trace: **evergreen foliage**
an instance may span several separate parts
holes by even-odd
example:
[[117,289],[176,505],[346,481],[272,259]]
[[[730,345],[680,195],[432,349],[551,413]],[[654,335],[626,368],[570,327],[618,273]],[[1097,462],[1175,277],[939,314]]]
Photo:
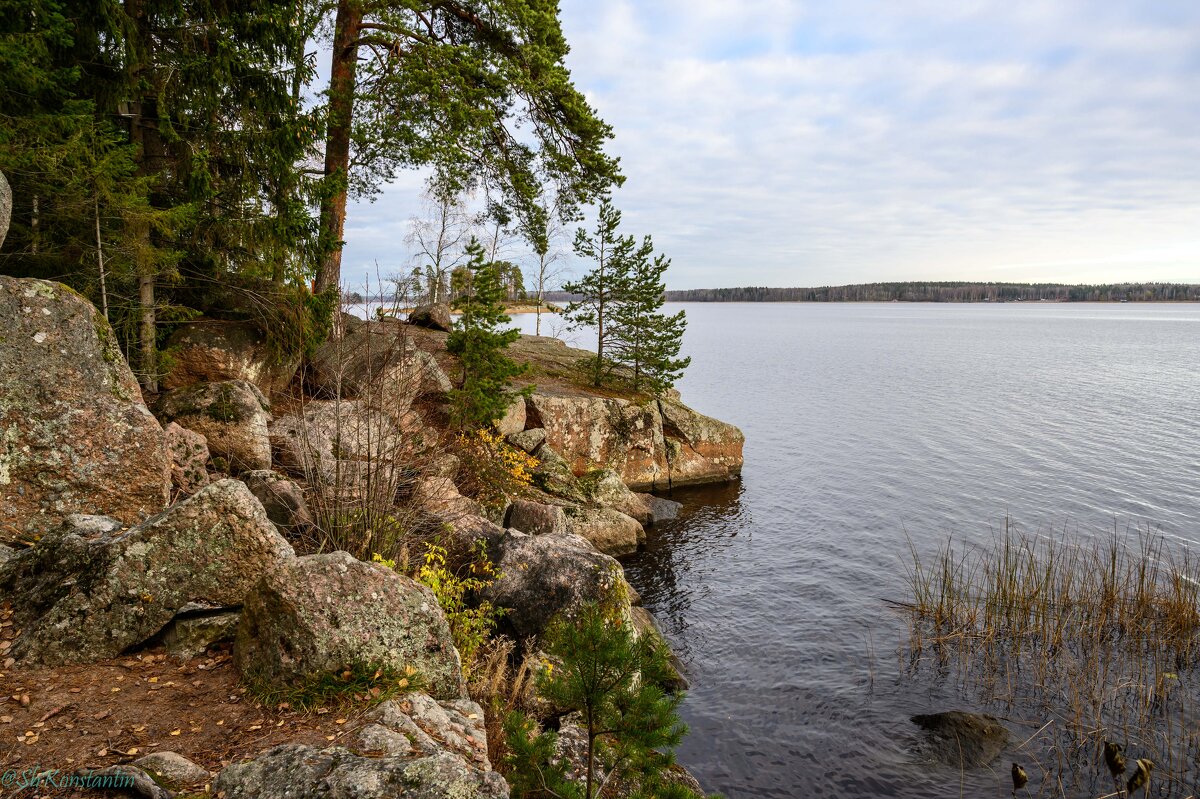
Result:
[[579,280],[563,284],[564,291],[582,296],[565,307],[564,315],[574,328],[589,327],[596,329],[597,353],[588,366],[593,384],[599,386],[618,372],[627,378],[634,391],[647,390],[659,394],[670,388],[690,363],[690,359],[678,357],[686,324],[684,311],[669,315],[662,312],[665,288],[663,277],[671,262],[664,255],[655,256],[652,239],[647,235],[639,245],[633,237],[618,233],[622,214],[607,199],[601,204],[594,234],[579,228],[575,241],[576,255],[595,261],[595,268]]
[[473,238],[466,248],[470,278],[468,289],[453,305],[461,313],[446,341],[448,351],[459,357],[462,365],[462,378],[460,386],[450,392],[452,422],[461,427],[481,427],[489,425],[502,417],[515,396],[529,393],[529,388],[519,392],[511,392],[511,380],[525,371],[525,367],[514,362],[505,353],[505,349],[521,336],[517,328],[502,329],[512,320],[505,314],[503,303],[505,292],[495,262],[485,260],[484,248]]
[[678,358],[686,326],[686,313],[682,310],[670,315],[663,312],[665,285],[662,277],[671,264],[664,255],[654,256],[652,240],[646,235],[641,246],[634,250],[623,275],[623,297],[615,306],[612,315],[615,337],[610,349],[613,361],[626,367],[631,373],[631,383],[635,391],[646,389],[658,395],[672,387],[690,363],[690,358]]
[[668,695],[661,689],[669,670],[666,646],[654,636],[636,637],[628,624],[597,604],[583,607],[574,619],[559,618],[550,628],[545,641],[550,661],[537,677],[537,691],[551,706],[575,711],[586,734],[586,774],[582,786],[568,779],[567,762],[555,762],[556,732],[538,732],[535,722],[516,712],[505,723],[511,770],[509,777],[513,797],[563,796],[595,799],[612,780],[639,786],[637,795],[648,797],[692,796],[691,792],[662,779],[674,761],[673,751],[687,732],[677,713],[682,695]]

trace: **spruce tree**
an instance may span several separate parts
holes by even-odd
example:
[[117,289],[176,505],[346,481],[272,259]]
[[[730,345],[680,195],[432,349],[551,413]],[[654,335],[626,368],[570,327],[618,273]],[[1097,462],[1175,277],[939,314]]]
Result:
[[655,394],[661,394],[671,387],[690,363],[690,358],[678,358],[686,325],[686,314],[683,310],[671,315],[661,312],[665,301],[665,285],[663,277],[671,262],[663,255],[654,256],[652,238],[646,235],[641,246],[631,253],[623,271],[623,295],[613,309],[612,317],[614,340],[611,345],[611,357],[614,362],[627,368],[631,374],[632,387],[637,391],[645,389]]
[[447,351],[459,357],[462,365],[462,378],[460,386],[450,392],[452,422],[461,427],[482,427],[493,423],[504,415],[515,394],[529,393],[529,389],[519,392],[511,391],[512,379],[522,374],[526,369],[505,355],[505,349],[521,336],[517,328],[502,329],[512,320],[505,314],[503,303],[505,291],[495,262],[486,260],[484,249],[473,237],[466,249],[470,279],[466,292],[454,302],[454,306],[461,314],[447,340]]

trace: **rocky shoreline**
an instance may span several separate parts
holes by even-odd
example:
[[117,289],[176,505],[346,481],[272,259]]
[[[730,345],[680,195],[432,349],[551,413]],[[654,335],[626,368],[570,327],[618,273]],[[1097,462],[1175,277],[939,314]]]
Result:
[[[414,323],[344,319],[344,335],[307,359],[281,358],[248,323],[205,320],[180,327],[171,341],[172,365],[158,397],[143,397],[106,320],[87,300],[62,284],[0,276],[0,624],[0,676],[13,688],[0,703],[0,754],[7,766],[125,775],[154,797],[209,790],[228,797],[507,796],[507,784],[491,766],[484,708],[472,701],[445,615],[429,588],[392,568],[330,549],[322,520],[334,509],[387,507],[391,522],[431,530],[450,551],[483,550],[500,574],[476,596],[503,610],[503,626],[517,641],[536,640],[553,618],[589,603],[603,604],[645,634],[657,634],[652,617],[635,604],[617,557],[637,551],[648,527],[676,513],[676,503],[647,492],[733,479],[741,472],[743,435],[736,428],[694,412],[675,395],[659,399],[588,390],[573,377],[581,353],[552,338],[523,337],[511,350],[528,367],[533,392],[515,401],[482,451],[449,437],[443,409],[455,367],[438,320],[414,314]],[[360,663],[419,676],[420,690],[344,712],[341,720],[255,704],[245,685],[281,687]],[[471,453],[499,450],[504,469],[531,471],[520,493],[495,488]],[[168,700],[186,684],[188,698]]]

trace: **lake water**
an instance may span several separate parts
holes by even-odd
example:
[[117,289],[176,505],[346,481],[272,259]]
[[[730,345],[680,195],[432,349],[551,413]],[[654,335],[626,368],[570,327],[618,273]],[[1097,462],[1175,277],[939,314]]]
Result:
[[[648,549],[625,562],[628,575],[689,666],[692,686],[683,710],[692,731],[679,756],[707,787],[732,797],[1009,796],[1008,764],[963,776],[923,766],[913,754],[912,714],[968,706],[951,686],[904,677],[897,653],[907,638],[907,623],[886,602],[905,597],[909,539],[920,553],[932,554],[952,533],[957,540],[987,542],[1008,516],[1027,530],[1068,528],[1086,537],[1146,524],[1179,541],[1200,542],[1200,305],[1122,304],[684,304],[690,321],[684,348],[694,361],[679,387],[690,406],[741,427],[747,438],[743,479],[732,485],[675,492],[687,507],[679,520],[651,533]],[[516,320],[531,332],[531,315]]]

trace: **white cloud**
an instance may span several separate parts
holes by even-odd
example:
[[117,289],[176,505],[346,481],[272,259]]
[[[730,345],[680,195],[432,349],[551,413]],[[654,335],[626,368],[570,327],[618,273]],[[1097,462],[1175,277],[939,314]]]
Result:
[[[649,233],[673,260],[672,287],[757,284],[800,285],[914,278],[1043,280],[1200,279],[1200,68],[1200,6],[1188,0],[1096,3],[981,0],[948,4],[939,0],[819,2],[695,0],[565,0],[564,19],[575,80],[617,132],[614,150],[629,180],[617,196],[630,233]],[[395,256],[417,195],[406,179],[375,205],[351,209],[347,264]]]

